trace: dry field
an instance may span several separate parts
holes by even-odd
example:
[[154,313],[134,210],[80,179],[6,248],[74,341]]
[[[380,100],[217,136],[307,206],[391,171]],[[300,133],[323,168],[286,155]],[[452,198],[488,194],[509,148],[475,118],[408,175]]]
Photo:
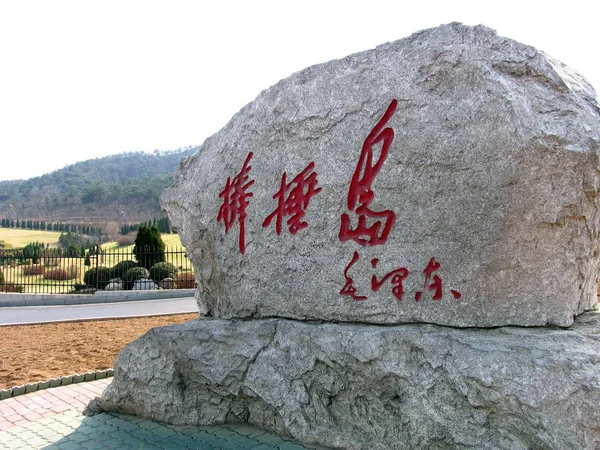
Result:
[[124,346],[154,327],[183,323],[197,318],[198,314],[179,314],[175,315],[124,319],[16,326],[0,326],[0,388],[7,388],[35,381],[43,381],[62,376],[111,368],[118,353]]

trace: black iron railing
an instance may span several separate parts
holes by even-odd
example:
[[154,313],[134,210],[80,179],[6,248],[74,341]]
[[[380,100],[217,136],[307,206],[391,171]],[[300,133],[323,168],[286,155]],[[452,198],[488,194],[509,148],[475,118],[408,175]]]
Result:
[[193,268],[183,247],[160,249],[151,247],[135,248],[133,246],[105,248],[96,246],[75,255],[71,252],[55,248],[44,248],[26,252],[22,250],[0,250],[0,292],[43,293],[85,293],[100,289],[113,290],[142,289],[178,289],[195,287]]

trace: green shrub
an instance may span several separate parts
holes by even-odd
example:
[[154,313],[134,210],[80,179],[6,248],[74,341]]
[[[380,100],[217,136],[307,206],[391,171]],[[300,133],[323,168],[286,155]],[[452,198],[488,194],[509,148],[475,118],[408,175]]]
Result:
[[97,268],[91,268],[85,272],[83,280],[85,284],[92,287],[96,287],[96,277],[98,280],[98,289],[104,289],[108,283],[111,278],[111,269],[106,267],[99,267]]
[[111,278],[120,278],[122,279],[126,272],[130,269],[139,266],[136,262],[130,260],[126,260],[118,263],[111,269]]
[[149,273],[150,277],[157,283],[161,281],[166,278],[175,278],[178,272],[177,268],[172,264],[168,262],[160,262],[151,267]]
[[4,275],[2,270],[0,267],[0,285],[4,284]]
[[162,240],[158,227],[154,226],[148,227],[143,225],[139,225],[138,232],[133,250],[134,255],[140,266],[149,269],[157,263],[165,261],[165,256],[164,252],[165,248],[165,244]]
[[149,271],[143,267],[133,267],[127,271],[123,277],[123,282],[125,290],[131,290],[133,286],[135,280],[147,278],[149,277]]

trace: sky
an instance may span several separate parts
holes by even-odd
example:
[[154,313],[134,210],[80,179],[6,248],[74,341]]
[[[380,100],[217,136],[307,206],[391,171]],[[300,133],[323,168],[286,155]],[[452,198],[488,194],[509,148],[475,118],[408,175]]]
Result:
[[298,70],[405,37],[416,31],[455,21],[471,25],[484,24],[505,36],[533,46],[573,67],[600,91],[599,33],[600,2],[572,0],[567,2],[508,0],[495,2],[473,1],[342,1],[312,0],[294,1],[126,1],[0,0],[0,180],[32,178],[80,161],[130,151],[170,150],[198,144],[227,124],[230,118],[263,90]]

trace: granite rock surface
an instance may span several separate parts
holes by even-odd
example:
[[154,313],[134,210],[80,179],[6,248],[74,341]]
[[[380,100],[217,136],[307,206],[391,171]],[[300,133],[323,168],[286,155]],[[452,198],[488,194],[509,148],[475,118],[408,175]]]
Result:
[[262,92],[257,99],[243,108],[221,131],[206,140],[197,154],[183,162],[172,186],[161,199],[195,266],[199,289],[197,298],[201,313],[217,317],[284,317],[296,319],[390,324],[420,322],[462,327],[516,325],[571,325],[575,316],[595,306],[598,265],[598,161],[600,122],[598,102],[592,87],[574,71],[531,47],[497,35],[493,30],[453,23],[417,33],[407,38],[300,71]]
[[101,399],[101,408],[174,424],[215,424],[227,422],[247,422],[310,443],[349,449],[592,449],[600,440],[600,313],[585,313],[569,329],[506,327],[491,329],[459,329],[423,324],[389,326],[300,322],[286,319],[241,320],[203,319],[180,325],[154,329],[128,346],[117,356],[114,379]]

